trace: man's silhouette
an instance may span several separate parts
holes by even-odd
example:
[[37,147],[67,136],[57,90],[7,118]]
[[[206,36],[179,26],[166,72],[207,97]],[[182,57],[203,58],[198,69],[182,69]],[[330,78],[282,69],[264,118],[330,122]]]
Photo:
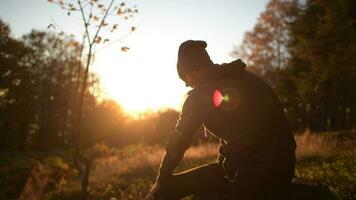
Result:
[[[203,41],[188,40],[180,45],[177,66],[179,76],[189,86],[193,88],[189,93],[176,126],[169,139],[156,182],[145,199],[168,200],[174,200],[188,195],[203,196],[209,199],[244,199],[248,200],[264,198],[290,182],[294,175],[295,163],[295,151],[296,145],[282,107],[276,95],[268,85],[251,73],[245,70],[245,65],[240,59],[227,64],[217,65],[212,62],[206,50],[207,44]],[[186,149],[190,146],[192,139],[198,128],[202,125],[221,141],[218,160],[213,163],[198,167],[179,174],[172,173],[182,158]]]

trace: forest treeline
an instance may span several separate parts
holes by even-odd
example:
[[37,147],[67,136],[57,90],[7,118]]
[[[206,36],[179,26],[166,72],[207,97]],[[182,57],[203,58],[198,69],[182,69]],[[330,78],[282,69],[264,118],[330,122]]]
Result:
[[261,13],[256,24],[252,30],[246,33],[242,45],[235,48],[231,55],[241,58],[246,62],[249,70],[257,74],[267,81],[275,90],[284,106],[286,114],[293,130],[300,132],[306,129],[316,132],[331,130],[343,130],[353,128],[356,122],[356,31],[356,2],[352,0],[327,0],[323,1],[309,0],[305,1],[289,0],[270,0],[265,11]]
[[[84,70],[83,63],[78,60],[81,49],[81,44],[77,42],[71,37],[61,33],[33,31],[19,39],[12,38],[9,25],[0,20],[0,131],[1,135],[0,146],[0,151],[13,150],[37,150],[44,151],[74,145],[74,133],[75,117],[79,95],[79,86],[83,80]],[[99,142],[103,142],[118,147],[142,141],[149,143],[161,142],[165,139],[162,134],[167,135],[178,117],[178,113],[172,110],[156,113],[147,114],[147,116],[134,120],[125,114],[118,104],[110,100],[101,101],[97,100],[98,78],[92,73],[89,79],[88,88],[85,94],[83,112],[81,145],[87,147]]]
[[[313,131],[338,130],[347,130],[355,127],[356,91],[356,12],[356,3],[352,0],[334,0],[322,1],[308,0],[302,4],[294,0],[271,0],[253,29],[246,33],[243,43],[235,48],[232,55],[243,59],[248,65],[248,69],[265,79],[276,91],[283,104],[291,126],[295,132],[311,129]],[[83,64],[80,60],[81,44],[67,34],[42,31],[33,31],[20,38],[14,38],[7,23],[0,20],[0,151],[50,150],[72,146],[74,142],[74,124],[79,95],[78,87],[82,83],[84,71]],[[149,114],[138,119],[133,119],[125,114],[118,104],[110,100],[97,100],[99,78],[91,73],[84,99],[81,140],[82,146],[88,147],[101,142],[117,147],[139,142],[150,143],[162,143],[168,136],[178,117],[178,111],[168,110]]]

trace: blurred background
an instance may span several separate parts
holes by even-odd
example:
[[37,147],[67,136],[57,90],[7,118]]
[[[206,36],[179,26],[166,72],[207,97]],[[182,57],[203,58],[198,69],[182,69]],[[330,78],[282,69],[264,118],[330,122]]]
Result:
[[[178,46],[187,39],[204,40],[208,43],[207,49],[214,63],[226,63],[240,58],[248,65],[247,69],[260,77],[272,87],[279,97],[298,144],[298,161],[296,181],[325,184],[335,192],[339,199],[356,199],[355,149],[356,97],[356,2],[352,0],[319,1],[315,0],[298,1],[294,0],[229,0],[225,1],[205,0],[144,1],[78,0],[2,0],[0,6],[0,199],[79,199],[83,188],[84,172],[88,172],[88,199],[142,199],[153,180],[167,139],[176,122],[186,94],[190,89],[178,78],[176,70]],[[194,141],[194,147],[189,150],[179,168],[181,170],[214,160],[217,147],[216,139],[204,136],[203,131],[199,130]],[[76,163],[77,148],[90,162],[83,171]]]

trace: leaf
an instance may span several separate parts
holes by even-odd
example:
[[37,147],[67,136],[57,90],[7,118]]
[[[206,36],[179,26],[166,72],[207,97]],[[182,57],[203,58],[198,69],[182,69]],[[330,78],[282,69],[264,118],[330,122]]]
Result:
[[97,16],[93,16],[93,20],[95,21],[99,21],[99,17]]
[[97,36],[95,39],[95,43],[100,43],[102,39],[100,36]]
[[121,15],[125,13],[120,7],[117,12],[117,15]]
[[131,29],[132,32],[136,30],[136,27],[134,26],[132,26]]
[[49,24],[47,27],[47,29],[53,28],[54,30],[55,28],[56,27],[52,24]]
[[127,52],[130,48],[125,46],[126,47],[121,47],[121,51],[123,52]]
[[109,39],[104,39],[103,43],[109,42]]
[[119,24],[114,24],[111,29],[111,32],[115,31],[117,29],[118,25]]
[[122,7],[124,7],[126,5],[125,2],[123,2],[119,5]]
[[67,15],[70,16],[72,14],[69,12],[67,12]]

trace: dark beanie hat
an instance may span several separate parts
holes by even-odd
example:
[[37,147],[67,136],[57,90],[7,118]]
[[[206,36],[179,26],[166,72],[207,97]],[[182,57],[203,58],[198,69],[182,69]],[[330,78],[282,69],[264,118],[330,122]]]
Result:
[[178,53],[177,69],[179,77],[186,82],[185,75],[188,73],[195,70],[202,68],[202,66],[200,65],[194,64],[194,62],[197,62],[198,57],[199,59],[199,54],[202,54],[202,52],[206,52],[205,49],[207,47],[207,43],[205,41],[195,40],[187,40],[180,45]]

